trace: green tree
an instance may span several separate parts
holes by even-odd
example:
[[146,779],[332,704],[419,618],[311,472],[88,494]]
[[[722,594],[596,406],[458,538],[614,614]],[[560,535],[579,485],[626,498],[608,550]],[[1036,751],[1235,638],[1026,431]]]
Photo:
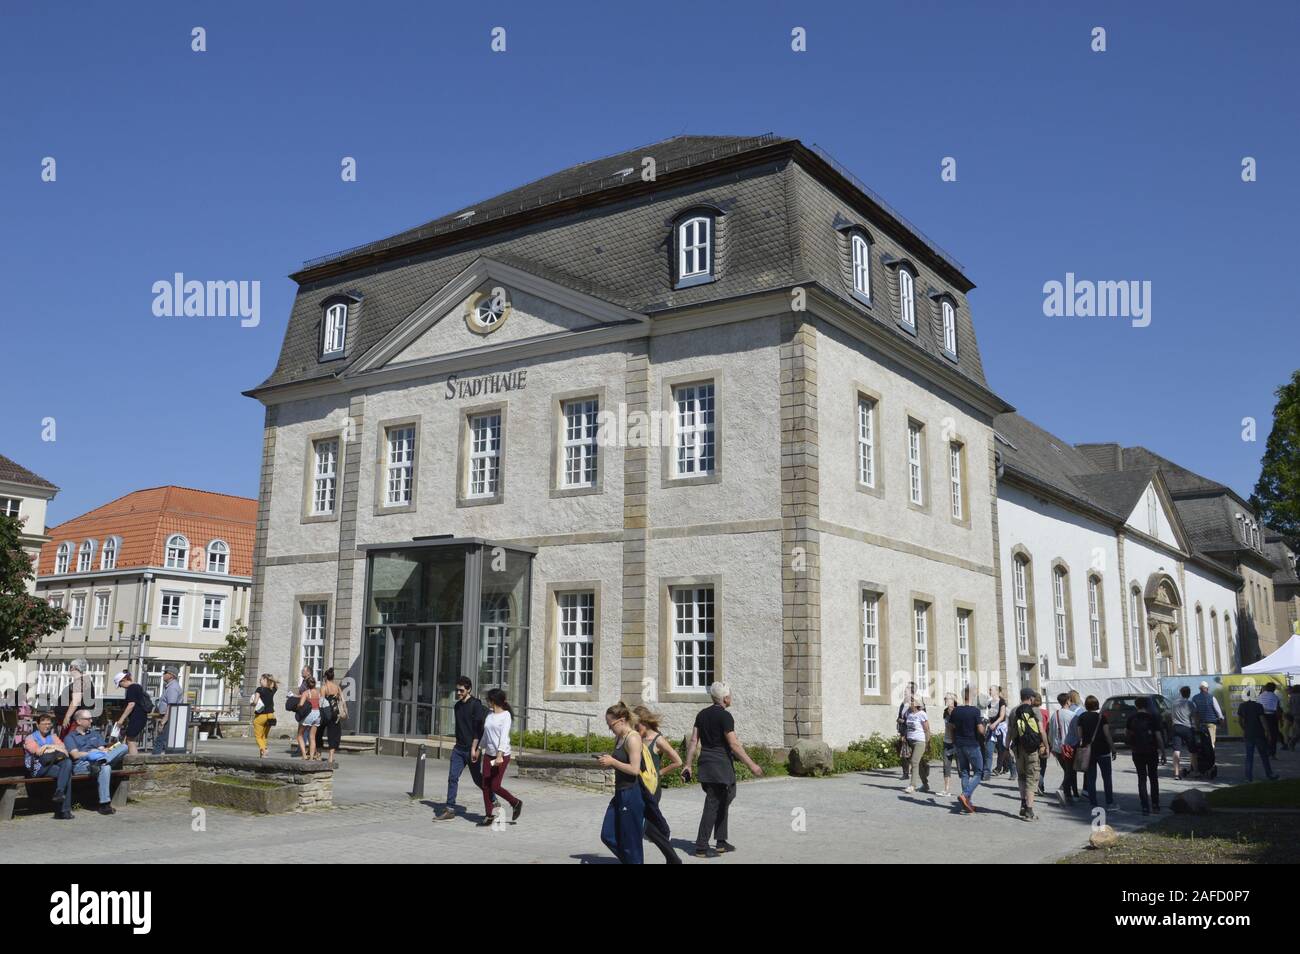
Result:
[[225,645],[209,654],[207,661],[214,674],[224,680],[228,694],[240,693],[243,682],[247,655],[248,631],[242,620],[235,620],[227,636]]
[[32,559],[23,548],[21,541],[22,522],[9,516],[0,516],[0,661],[12,660],[25,661],[43,638],[68,626],[69,616],[65,610],[50,606],[45,600],[29,594],[27,586],[36,576]]
[[1278,389],[1272,429],[1267,439],[1260,476],[1251,499],[1251,504],[1265,525],[1280,533],[1294,549],[1300,546],[1300,370],[1294,371],[1289,382]]

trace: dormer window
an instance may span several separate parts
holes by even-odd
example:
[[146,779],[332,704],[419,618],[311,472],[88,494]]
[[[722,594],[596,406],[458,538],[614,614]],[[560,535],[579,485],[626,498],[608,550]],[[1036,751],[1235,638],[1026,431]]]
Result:
[[715,277],[715,216],[704,213],[690,213],[675,226],[676,253],[675,258],[675,287],[681,288],[712,281]]
[[112,570],[116,568],[117,557],[119,545],[119,538],[115,537],[110,537],[105,542],[101,551],[101,570]]
[[899,309],[899,322],[915,333],[916,328],[915,309],[915,276],[907,265],[898,267]]
[[78,553],[77,572],[87,572],[92,569],[92,565],[95,546],[95,542],[91,540],[83,541]]
[[944,298],[941,302],[941,312],[943,335],[943,349],[952,359],[957,357],[957,338],[955,309],[951,301]]
[[871,294],[870,267],[870,244],[865,236],[860,233],[853,233],[850,240],[851,248],[852,281],[853,291],[864,298],[869,299]]
[[168,538],[166,545],[165,562],[165,567],[173,569],[187,569],[189,544],[187,538],[179,534],[175,534]]
[[71,544],[64,542],[57,547],[55,574],[65,574],[69,571],[69,567],[71,552]]
[[228,567],[229,547],[223,540],[214,540],[209,543],[207,554],[207,573],[224,574],[228,573]]
[[342,301],[327,306],[323,327],[321,353],[322,358],[341,355],[344,350],[347,329],[348,305]]

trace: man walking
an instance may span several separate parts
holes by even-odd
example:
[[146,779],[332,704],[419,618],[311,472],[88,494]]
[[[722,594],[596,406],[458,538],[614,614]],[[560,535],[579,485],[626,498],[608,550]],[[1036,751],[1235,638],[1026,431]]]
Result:
[[[1161,720],[1149,711],[1149,699],[1140,695],[1135,700],[1136,711],[1128,720],[1126,726],[1126,736],[1138,778],[1139,796],[1143,815],[1149,815],[1152,811],[1159,813],[1158,761],[1160,752],[1164,749],[1164,735]],[[1175,748],[1175,767],[1179,757]],[[1148,781],[1150,790],[1148,795]]]
[[1033,689],[1026,687],[1020,690],[1020,704],[1012,713],[1007,732],[1008,746],[1013,753],[1021,801],[1020,817],[1027,821],[1037,821],[1033,806],[1040,773],[1040,758],[1047,754],[1046,741],[1041,731],[1040,715],[1035,700],[1037,694]]
[[457,798],[459,779],[467,766],[473,781],[478,788],[482,789],[482,776],[478,749],[488,711],[482,701],[472,694],[472,681],[463,675],[456,680],[454,714],[455,742],[450,759],[447,787],[447,799],[443,810],[434,816],[434,820],[450,820],[456,817]]
[[754,776],[761,777],[764,772],[750,757],[735,733],[734,717],[727,711],[732,702],[729,686],[715,681],[709,688],[712,704],[697,715],[688,747],[683,777],[689,782],[697,751],[699,755],[699,780],[705,794],[705,803],[698,831],[695,852],[695,857],[709,857],[709,837],[716,834],[716,849],[719,854],[737,850],[727,840],[729,807],[736,794],[734,759],[740,759]]
[[1063,771],[1062,783],[1057,792],[1058,801],[1064,806],[1079,796],[1077,785],[1077,775],[1074,769],[1072,749],[1069,758],[1066,754],[1070,732],[1075,714],[1070,706],[1068,693],[1062,691],[1057,697],[1059,708],[1049,719],[1048,728],[1049,748]]
[[1238,712],[1239,720],[1242,726],[1245,745],[1245,780],[1249,782],[1253,781],[1253,770],[1254,752],[1258,750],[1266,777],[1271,781],[1280,778],[1272,772],[1268,748],[1268,738],[1264,707],[1254,699],[1254,689],[1248,689]]
[[1276,683],[1270,682],[1265,685],[1264,689],[1259,695],[1258,701],[1264,711],[1264,722],[1267,735],[1267,743],[1270,758],[1276,758],[1280,731],[1279,723],[1281,711],[1280,699],[1276,693]]
[[963,693],[963,704],[954,708],[949,716],[949,725],[952,730],[962,790],[958,799],[964,811],[973,814],[975,810],[972,798],[983,777],[984,763],[983,740],[986,733],[985,721],[981,709],[971,704],[971,688],[966,686]]
[[1197,710],[1190,697],[1190,686],[1182,686],[1179,691],[1180,695],[1171,708],[1173,741],[1174,779],[1179,780],[1181,776],[1181,754],[1183,745],[1187,745],[1190,765],[1189,772],[1197,771],[1197,762],[1195,738],[1195,727],[1197,716]]
[[1198,724],[1202,727],[1208,729],[1211,749],[1217,749],[1217,728],[1226,721],[1217,700],[1211,692],[1208,681],[1202,681],[1199,686],[1199,691],[1193,699],[1196,709]]
[[183,696],[176,666],[172,664],[166,664],[163,671],[163,683],[160,696],[155,705],[155,709],[159,717],[155,727],[155,736],[151,754],[158,755],[163,754],[167,734],[166,727],[170,719],[171,706],[181,703]]

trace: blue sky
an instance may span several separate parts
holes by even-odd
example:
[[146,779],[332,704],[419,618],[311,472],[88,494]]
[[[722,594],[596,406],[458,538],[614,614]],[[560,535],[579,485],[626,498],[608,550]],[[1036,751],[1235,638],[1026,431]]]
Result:
[[[389,234],[574,163],[680,134],[781,134],[821,145],[961,261],[977,287],[969,296],[990,385],[1034,421],[1070,440],[1140,443],[1248,494],[1255,482],[1277,388],[1300,362],[1294,289],[1300,134],[1296,101],[1300,3],[777,3],[535,4],[205,2],[116,4],[7,0],[0,10],[0,231],[5,395],[0,451],[60,485],[51,525],[139,487],[173,483],[256,497],[263,409],[239,393],[263,380],[275,363],[295,288],[287,277],[303,260]],[[151,285],[179,271],[192,278],[261,281],[261,323],[153,316]],[[1152,281],[1152,324],[1136,329],[1125,319],[1044,317],[1042,284],[1070,273],[1086,279]],[[340,181],[341,157],[357,158],[358,182]],[[490,52],[490,30],[506,27],[507,53]],[[1257,158],[1258,182],[1241,182],[1242,157]],[[791,28],[807,29],[808,52],[790,51]],[[192,27],[206,28],[208,52],[191,51]],[[957,159],[957,182],[940,181],[940,161]],[[1258,442],[1242,441],[1242,418],[1258,420]],[[1107,52],[1089,49],[1094,26],[1106,28]],[[57,182],[40,181],[45,156],[57,160]],[[42,441],[43,419],[55,418],[57,441]]]

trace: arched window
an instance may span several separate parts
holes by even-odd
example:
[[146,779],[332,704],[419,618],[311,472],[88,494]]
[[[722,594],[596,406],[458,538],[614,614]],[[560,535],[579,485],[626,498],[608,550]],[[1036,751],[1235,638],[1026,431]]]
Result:
[[1231,615],[1229,611],[1225,611],[1223,617],[1226,646],[1228,654],[1228,660],[1231,669],[1235,669],[1237,665],[1237,649],[1234,643]]
[[166,545],[165,564],[166,568],[186,569],[188,565],[188,557],[189,543],[185,536],[178,533],[169,537]]
[[94,540],[86,540],[81,545],[78,552],[77,572],[88,572],[92,570],[95,545]]
[[941,308],[943,331],[943,349],[954,358],[957,354],[957,338],[955,314],[955,310],[951,301],[943,299],[941,303]]
[[851,237],[852,281],[854,292],[866,298],[870,298],[871,292],[870,267],[870,244],[865,235],[854,232]]
[[217,574],[228,574],[228,561],[229,549],[227,544],[220,540],[213,540],[209,544],[207,552],[207,572]]
[[115,537],[109,537],[105,542],[101,551],[101,570],[112,570],[116,568],[117,559],[119,547],[119,538]]
[[1196,634],[1198,653],[1198,662],[1202,672],[1207,671],[1208,664],[1207,659],[1204,635],[1204,619],[1202,607],[1198,604],[1195,608]]
[[1132,656],[1135,668],[1145,668],[1146,664],[1144,642],[1142,638],[1142,595],[1138,586],[1134,585],[1130,592],[1130,635]]
[[1213,658],[1215,667],[1214,673],[1222,673],[1222,658],[1219,637],[1220,635],[1219,630],[1218,617],[1216,611],[1212,608],[1210,612],[1210,620],[1211,638],[1213,642]]
[[914,274],[907,266],[900,266],[898,270],[899,302],[900,308],[899,321],[915,330]]
[[1100,577],[1094,574],[1090,574],[1087,579],[1088,589],[1088,602],[1089,630],[1092,658],[1094,662],[1100,664],[1104,663],[1103,614],[1103,609]]
[[676,243],[677,283],[679,288],[684,284],[696,284],[713,277],[714,261],[714,220],[712,216],[703,214],[692,214],[676,226]]
[[338,355],[343,352],[346,338],[348,307],[346,303],[340,302],[329,305],[325,312],[321,352],[322,356]]
[[65,542],[59,545],[56,555],[56,563],[55,574],[65,574],[69,571],[69,567],[72,547],[70,543]]
[[1055,639],[1058,658],[1068,660],[1071,656],[1071,628],[1069,618],[1068,595],[1068,571],[1062,566],[1056,566],[1053,571],[1053,610]]

